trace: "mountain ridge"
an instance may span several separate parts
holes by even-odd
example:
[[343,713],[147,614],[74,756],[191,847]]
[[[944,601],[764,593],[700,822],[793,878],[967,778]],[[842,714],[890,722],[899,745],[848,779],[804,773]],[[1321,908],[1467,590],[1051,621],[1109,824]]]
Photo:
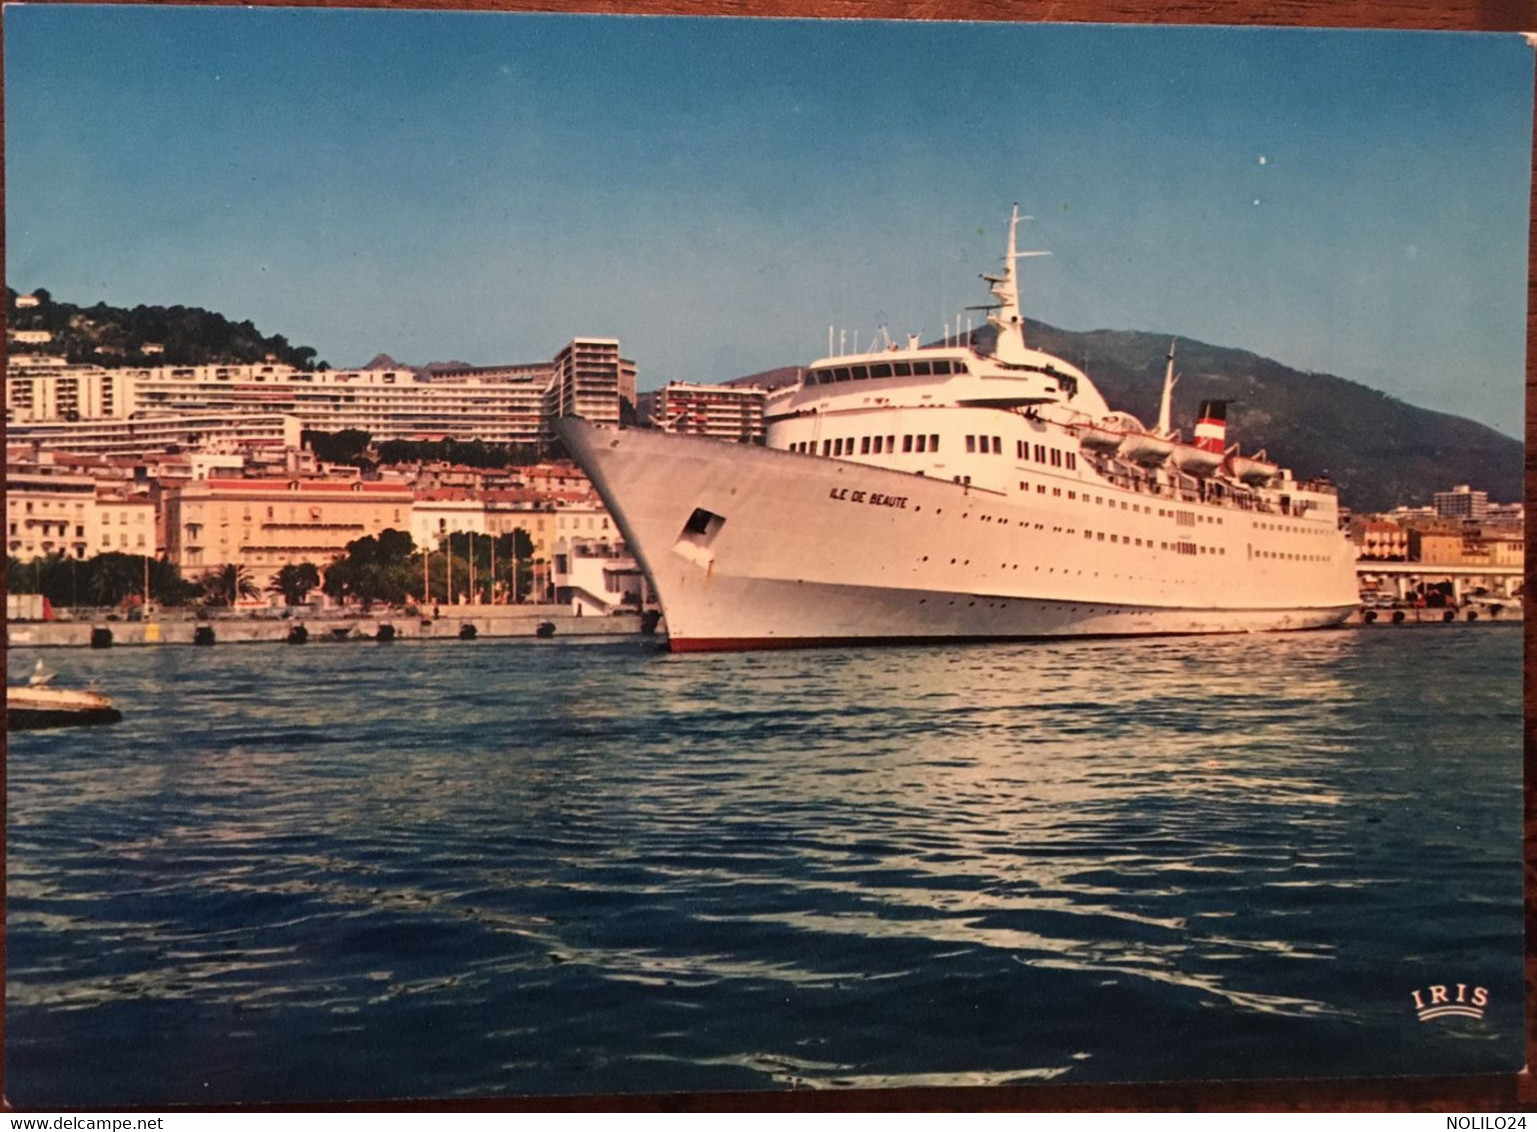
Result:
[[[1368,386],[1332,374],[1300,370],[1245,349],[1219,346],[1173,334],[1128,330],[1072,331],[1032,321],[1025,332],[1030,345],[1078,364],[1086,371],[1112,408],[1129,412],[1150,425],[1156,418],[1170,341],[1177,341],[1173,422],[1188,437],[1201,399],[1217,398],[1229,400],[1227,443],[1238,443],[1247,454],[1261,449],[1303,478],[1326,476],[1340,487],[1342,504],[1360,512],[1430,504],[1435,493],[1463,483],[1488,492],[1492,500],[1521,500],[1524,443],[1467,418],[1415,406]],[[779,367],[727,383],[748,385],[756,378],[785,379],[796,367]],[[996,333],[986,325],[971,335],[976,350],[989,353]]]
[[[1178,340],[1177,367],[1182,376],[1174,396],[1175,424],[1187,432],[1200,399],[1221,397],[1230,401],[1228,440],[1251,452],[1261,448],[1303,477],[1327,475],[1340,486],[1343,503],[1359,511],[1429,504],[1434,492],[1466,483],[1501,501],[1522,499],[1523,442],[1455,414],[1420,408],[1362,384],[1330,374],[1295,369],[1250,351],[1147,331],[1099,329],[1075,332],[1032,320],[1026,330],[1031,345],[1083,365],[1110,404],[1150,423],[1155,417],[1169,341]],[[274,360],[302,368],[327,367],[312,348],[292,345],[281,335],[264,336],[251,324],[199,308],[148,306],[116,308],[100,302],[89,308],[55,301],[45,290],[36,291],[37,305],[19,306],[15,290],[7,288],[6,315],[10,329],[47,329],[55,336],[47,349],[75,360],[114,365],[237,363]],[[778,387],[798,380],[805,367],[783,366],[724,382]],[[985,325],[971,339],[984,354],[991,349],[995,333]],[[433,367],[411,367],[382,353],[374,360],[425,374]],[[144,353],[149,344],[164,352]]]

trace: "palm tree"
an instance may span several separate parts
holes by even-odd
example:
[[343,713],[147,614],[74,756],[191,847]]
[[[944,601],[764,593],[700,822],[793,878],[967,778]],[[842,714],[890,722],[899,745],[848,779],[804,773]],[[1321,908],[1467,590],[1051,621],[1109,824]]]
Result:
[[261,592],[251,578],[247,568],[237,563],[231,563],[206,573],[201,582],[206,598],[211,604],[233,606],[240,599],[259,597]]
[[96,605],[109,606],[117,605],[139,590],[142,573],[142,559],[124,554],[110,552],[98,556],[90,561],[91,573],[86,586],[88,596]]
[[282,594],[286,605],[292,606],[303,605],[309,592],[320,585],[319,571],[314,564],[306,562],[297,564],[285,564],[274,577],[267,589],[271,592]]

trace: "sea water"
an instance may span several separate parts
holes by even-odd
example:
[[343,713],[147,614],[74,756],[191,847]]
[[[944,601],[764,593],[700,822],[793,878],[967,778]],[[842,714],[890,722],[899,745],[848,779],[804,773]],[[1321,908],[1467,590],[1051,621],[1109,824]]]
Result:
[[[97,680],[125,712],[114,727],[9,736],[6,1095],[21,1107],[104,1106],[698,1090],[1513,1071],[1522,1062],[1521,629],[1460,625],[1284,635],[672,656],[639,639],[600,643],[506,641],[129,648],[47,653],[62,685]],[[1421,1021],[1436,987],[1472,1010]],[[40,654],[13,650],[9,675],[22,678]]]

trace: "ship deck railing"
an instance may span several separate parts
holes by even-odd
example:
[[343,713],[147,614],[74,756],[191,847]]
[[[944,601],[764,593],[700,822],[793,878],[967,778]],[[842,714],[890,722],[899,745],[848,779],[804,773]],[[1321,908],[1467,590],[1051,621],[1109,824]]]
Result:
[[[1092,466],[1112,486],[1177,502],[1268,514],[1282,514],[1299,517],[1313,508],[1298,500],[1288,506],[1251,494],[1248,488],[1232,490],[1225,480],[1221,482],[1230,489],[1219,493],[1189,486],[1201,482],[1181,475],[1177,482],[1161,482],[1154,471],[1134,471],[1109,456],[1094,460]],[[1311,480],[1294,486],[1297,490],[1322,494],[1337,495],[1337,488],[1327,480]]]

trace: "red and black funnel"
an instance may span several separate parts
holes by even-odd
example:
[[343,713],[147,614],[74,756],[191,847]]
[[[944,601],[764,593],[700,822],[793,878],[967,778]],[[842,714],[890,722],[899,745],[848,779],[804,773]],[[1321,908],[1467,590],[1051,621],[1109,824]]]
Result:
[[1195,426],[1193,442],[1196,448],[1220,454],[1226,450],[1226,420],[1229,401],[1220,399],[1209,399],[1201,402]]

